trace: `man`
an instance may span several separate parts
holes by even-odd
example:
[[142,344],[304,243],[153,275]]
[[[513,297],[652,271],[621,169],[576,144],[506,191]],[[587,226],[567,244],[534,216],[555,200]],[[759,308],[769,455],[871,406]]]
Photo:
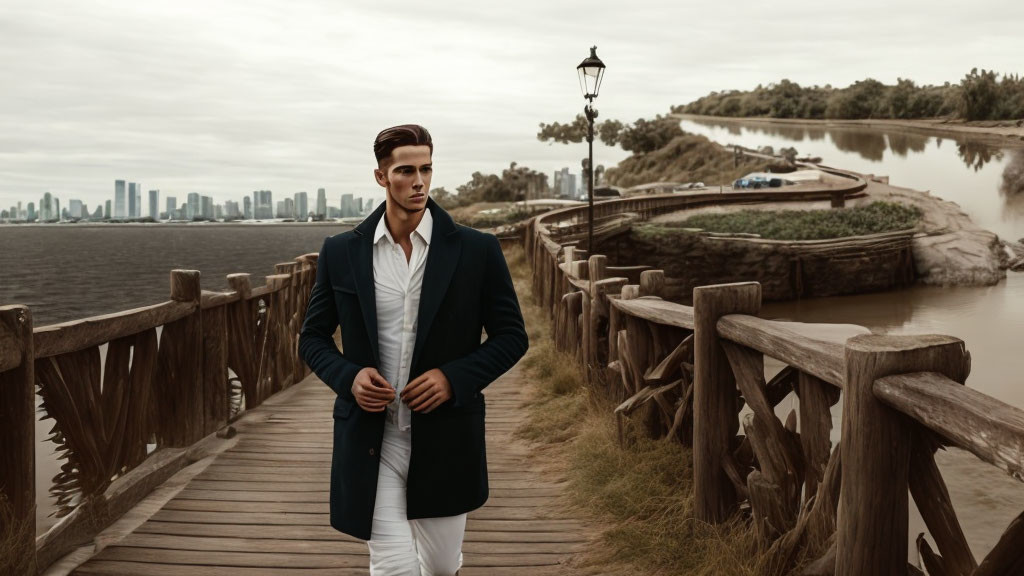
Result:
[[[401,125],[381,131],[373,146],[378,165],[373,177],[386,193],[386,200],[355,229],[327,238],[320,252],[316,279],[299,339],[299,353],[316,375],[336,392],[330,498],[330,523],[336,530],[368,541],[372,576],[436,576],[456,574],[462,563],[461,549],[467,513],[483,505],[488,496],[484,430],[485,403],[482,389],[514,365],[527,352],[528,340],[515,290],[497,237],[454,223],[449,214],[428,196],[432,170],[432,140],[427,130],[417,125]],[[340,323],[344,354],[334,345],[333,334]],[[487,331],[487,340],[481,344],[481,328]]]

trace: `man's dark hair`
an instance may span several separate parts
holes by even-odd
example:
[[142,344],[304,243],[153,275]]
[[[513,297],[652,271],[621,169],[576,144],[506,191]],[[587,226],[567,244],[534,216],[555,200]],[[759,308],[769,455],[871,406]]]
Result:
[[432,155],[433,149],[432,140],[429,133],[424,127],[414,124],[405,124],[384,129],[377,135],[373,146],[375,155],[378,163],[390,157],[392,151],[398,147],[412,145],[424,145],[429,146]]

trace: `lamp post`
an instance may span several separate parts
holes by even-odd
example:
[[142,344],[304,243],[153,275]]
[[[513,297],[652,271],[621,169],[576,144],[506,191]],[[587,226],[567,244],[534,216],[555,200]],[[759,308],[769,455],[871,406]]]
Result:
[[592,46],[590,55],[577,66],[581,89],[588,102],[584,109],[588,124],[587,138],[589,151],[589,157],[587,169],[588,179],[588,230],[587,257],[593,256],[593,200],[594,178],[593,148],[594,126],[594,120],[598,115],[598,111],[592,106],[593,100],[597,97],[604,72],[605,64],[596,56],[596,46]]

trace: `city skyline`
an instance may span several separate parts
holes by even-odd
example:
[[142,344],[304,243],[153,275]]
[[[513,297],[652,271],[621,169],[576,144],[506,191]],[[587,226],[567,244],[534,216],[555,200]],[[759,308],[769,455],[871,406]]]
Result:
[[39,202],[18,200],[9,207],[0,207],[0,220],[7,222],[85,220],[138,220],[149,217],[154,220],[231,219],[302,219],[301,213],[307,218],[320,219],[364,216],[381,201],[348,193],[340,194],[338,206],[327,201],[326,187],[319,187],[315,210],[308,209],[308,195],[304,190],[275,203],[271,190],[257,190],[243,196],[241,204],[235,200],[227,199],[219,204],[212,196],[191,192],[184,196],[186,201],[179,205],[176,196],[165,196],[165,210],[160,211],[160,189],[148,190],[148,203],[143,217],[141,184],[117,178],[114,182],[114,192],[111,198],[97,202],[94,210],[89,210],[89,204],[78,198],[69,198],[64,209],[60,209],[60,197],[47,191],[39,198]]

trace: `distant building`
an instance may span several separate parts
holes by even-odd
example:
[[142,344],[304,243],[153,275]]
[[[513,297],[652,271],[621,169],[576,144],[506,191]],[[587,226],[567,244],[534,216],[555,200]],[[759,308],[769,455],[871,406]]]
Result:
[[229,200],[224,202],[223,214],[223,218],[238,219],[241,215],[239,211],[239,206],[237,202]]
[[569,172],[569,168],[565,167],[560,170],[555,172],[553,182],[553,191],[558,197],[566,199],[577,199],[578,195],[577,180],[576,175]]
[[191,220],[197,217],[201,216],[200,195],[194,192],[187,195],[186,212],[186,219]]
[[137,184],[133,182],[128,182],[128,209],[127,218],[137,218],[136,213],[138,209],[137,200]]
[[352,193],[341,194],[340,205],[341,218],[352,217],[356,215],[354,202]]
[[115,180],[114,213],[114,217],[119,219],[127,217],[127,206],[125,184],[125,180]]
[[69,201],[68,213],[70,218],[78,219],[82,218],[82,205],[81,200],[73,199]]
[[99,220],[103,218],[104,207],[97,205],[96,209],[90,217],[93,220]]
[[105,202],[103,216],[104,219],[111,219],[111,200],[107,199]]
[[252,201],[248,195],[243,198],[243,218],[247,220],[253,219]]
[[63,220],[64,218],[60,208],[60,202],[58,197],[54,197],[54,210],[55,218],[59,220]]
[[27,218],[30,222],[36,220],[35,206],[34,202],[29,202],[27,206]]
[[295,217],[297,220],[306,221],[309,213],[308,200],[308,196],[306,191],[294,193],[294,201],[295,209],[294,207]]
[[206,196],[201,196],[200,201],[200,215],[202,218],[211,220],[215,218],[214,206],[212,197]]
[[327,215],[326,193],[324,188],[318,188],[316,214],[322,217]]
[[167,219],[175,219],[175,213],[177,205],[177,200],[175,196],[168,196],[165,201],[166,205],[166,215]]
[[142,200],[141,191],[142,187],[140,183],[136,183],[135,204],[135,211],[134,218],[141,218],[142,214]]
[[356,200],[357,206],[357,215],[362,215],[364,210],[364,198],[359,196]]
[[268,190],[261,190],[253,193],[253,217],[256,219],[269,219],[273,218],[273,210],[272,193]]
[[149,217],[155,220],[160,220],[159,207],[159,190],[151,190],[148,192],[149,198]]
[[216,203],[213,208],[213,213],[215,219],[219,220],[223,218],[224,211],[222,205]]

